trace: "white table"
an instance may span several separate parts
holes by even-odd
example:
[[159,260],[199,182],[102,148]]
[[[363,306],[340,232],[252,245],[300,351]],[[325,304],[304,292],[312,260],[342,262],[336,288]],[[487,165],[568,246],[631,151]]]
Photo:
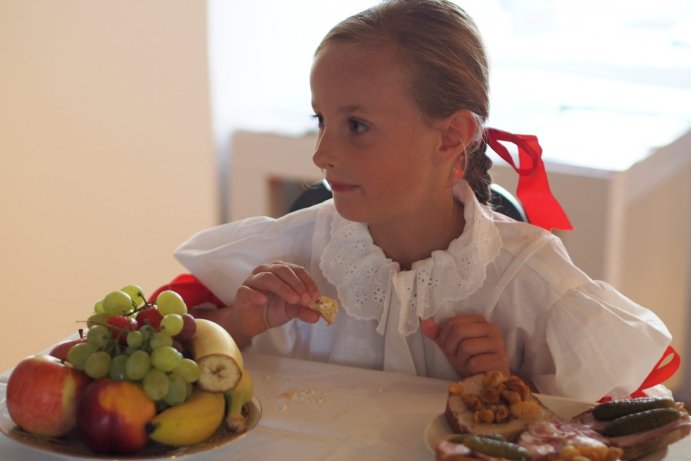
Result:
[[[246,365],[254,377],[256,395],[262,405],[263,413],[258,426],[241,438],[225,446],[189,457],[195,460],[261,460],[278,459],[282,461],[339,460],[433,460],[434,456],[425,445],[424,432],[429,423],[444,410],[448,382],[441,380],[247,353],[245,357]],[[0,460],[55,460],[63,458],[33,451],[5,437],[0,435]],[[669,447],[664,460],[675,461],[691,461],[691,436]],[[4,384],[0,383],[0,399],[5,397]],[[0,382],[6,381],[6,374],[0,377]]]

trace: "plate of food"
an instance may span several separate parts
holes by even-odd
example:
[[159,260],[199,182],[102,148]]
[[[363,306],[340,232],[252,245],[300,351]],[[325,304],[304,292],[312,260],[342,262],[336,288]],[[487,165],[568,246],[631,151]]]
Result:
[[572,459],[575,455],[591,459],[656,461],[665,458],[667,446],[687,436],[691,430],[691,421],[683,404],[670,399],[657,398],[629,399],[599,404],[560,397],[534,393],[518,378],[491,377],[486,374],[474,376],[450,385],[445,412],[438,415],[428,424],[424,432],[425,444],[438,461],[449,459],[469,461],[480,459],[489,460],[498,458],[543,460],[548,459]]
[[[561,418],[570,419],[579,414],[592,408],[593,404],[587,402],[560,397],[541,394],[534,394],[545,406]],[[443,440],[449,436],[456,433],[450,426],[447,421],[445,413],[441,413],[434,418],[426,427],[424,437],[427,448],[433,452],[435,447]]]
[[[38,436],[25,431],[18,427],[10,418],[5,398],[0,403],[0,430],[5,436],[30,449],[69,459],[81,458],[114,460],[114,455],[104,455],[93,452],[82,440],[75,430],[63,437],[55,438]],[[214,434],[203,442],[188,446],[173,447],[150,441],[145,448],[132,455],[118,455],[116,459],[139,460],[165,459],[178,458],[220,448],[238,440],[257,425],[262,415],[262,409],[259,401],[255,395],[245,407],[245,418],[247,422],[247,430],[240,433],[230,431],[226,424],[222,424]]]

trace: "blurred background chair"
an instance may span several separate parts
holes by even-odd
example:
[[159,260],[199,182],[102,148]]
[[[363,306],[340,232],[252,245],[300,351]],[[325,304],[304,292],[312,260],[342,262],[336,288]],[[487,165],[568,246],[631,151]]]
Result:
[[490,191],[491,193],[489,202],[494,210],[518,221],[529,222],[523,207],[519,200],[510,192],[498,184],[492,183],[490,186]]
[[[491,184],[490,189],[491,193],[490,198],[490,203],[493,209],[501,213],[518,221],[529,222],[520,201],[507,190],[497,184]],[[289,212],[291,212],[308,207],[327,200],[333,196],[325,181],[320,181],[318,183],[308,186],[297,198],[289,208]]]

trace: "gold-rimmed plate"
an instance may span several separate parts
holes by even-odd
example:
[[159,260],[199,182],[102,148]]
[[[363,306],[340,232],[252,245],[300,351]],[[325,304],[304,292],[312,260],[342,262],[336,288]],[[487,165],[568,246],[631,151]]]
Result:
[[70,459],[78,458],[99,459],[105,459],[112,461],[116,459],[129,460],[151,460],[156,459],[179,458],[223,447],[240,439],[255,427],[261,419],[262,411],[259,400],[255,396],[247,406],[247,413],[248,431],[241,433],[232,433],[223,423],[214,435],[205,441],[195,445],[180,447],[172,447],[150,442],[143,450],[131,455],[106,455],[95,453],[89,449],[74,431],[63,438],[50,438],[33,435],[19,428],[10,418],[5,399],[0,400],[0,430],[5,436],[30,449]]

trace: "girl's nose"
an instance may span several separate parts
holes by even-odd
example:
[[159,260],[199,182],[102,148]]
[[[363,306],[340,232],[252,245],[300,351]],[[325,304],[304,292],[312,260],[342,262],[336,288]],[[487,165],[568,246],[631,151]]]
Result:
[[327,145],[326,133],[323,129],[318,135],[313,155],[313,162],[316,166],[322,170],[330,169],[334,167],[334,160],[331,154],[331,152]]

